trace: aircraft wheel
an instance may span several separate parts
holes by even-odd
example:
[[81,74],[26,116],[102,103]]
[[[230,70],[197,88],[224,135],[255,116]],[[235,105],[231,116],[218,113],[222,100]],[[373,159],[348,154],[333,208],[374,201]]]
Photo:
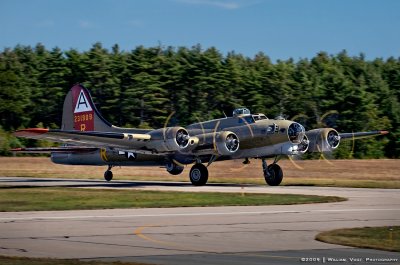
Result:
[[184,167],[178,165],[172,162],[167,162],[166,166],[167,172],[173,175],[178,175],[182,173],[184,169]]
[[190,171],[190,175],[189,173],[191,183],[196,186],[201,186],[206,184],[208,179],[208,171],[207,167],[200,163],[194,165],[193,166]]
[[272,164],[267,167],[267,172],[264,172],[264,177],[267,184],[271,186],[277,186],[282,182],[283,176],[283,172],[281,168],[278,164]]
[[111,181],[113,177],[113,174],[111,170],[107,170],[106,172],[105,170],[104,177],[106,181]]

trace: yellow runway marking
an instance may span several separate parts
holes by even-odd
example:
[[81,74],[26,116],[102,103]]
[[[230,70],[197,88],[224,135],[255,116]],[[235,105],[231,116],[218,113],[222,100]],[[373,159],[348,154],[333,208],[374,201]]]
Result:
[[[210,252],[205,250],[188,248],[188,246],[187,245],[177,244],[176,243],[159,240],[153,238],[144,234],[143,235],[143,230],[154,227],[159,227],[159,225],[148,225],[144,226],[141,226],[136,229],[135,228],[134,234],[139,237],[147,241],[155,243],[161,245],[176,247],[180,247],[182,251],[205,252]],[[301,257],[297,257],[283,256],[253,253],[231,253],[217,252],[213,252],[213,253],[221,255],[227,255],[246,256],[263,257],[267,258],[286,259],[292,259],[300,260]]]
[[163,245],[174,246],[179,246],[179,245],[174,243],[158,240],[148,236],[144,235],[142,232],[144,229],[152,227],[159,227],[156,225],[148,225],[146,226],[142,226],[137,228],[134,232],[135,235],[147,241],[148,241],[159,244]]

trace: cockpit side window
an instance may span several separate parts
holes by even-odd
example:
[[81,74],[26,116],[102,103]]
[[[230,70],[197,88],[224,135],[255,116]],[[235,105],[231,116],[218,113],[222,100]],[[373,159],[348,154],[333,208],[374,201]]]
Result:
[[253,115],[253,119],[256,121],[267,119],[269,119],[263,114],[259,114],[257,115]]

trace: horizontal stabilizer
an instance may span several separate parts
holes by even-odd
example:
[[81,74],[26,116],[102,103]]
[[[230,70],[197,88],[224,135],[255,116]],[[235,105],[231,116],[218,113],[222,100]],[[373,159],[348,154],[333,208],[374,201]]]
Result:
[[18,130],[13,133],[13,135],[17,137],[28,138],[33,139],[40,138],[40,135],[48,133],[49,129],[41,128],[30,128],[28,129],[24,129]]

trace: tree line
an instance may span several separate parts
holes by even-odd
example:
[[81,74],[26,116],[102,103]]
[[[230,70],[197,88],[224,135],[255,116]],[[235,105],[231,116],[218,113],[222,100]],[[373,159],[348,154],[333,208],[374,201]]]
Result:
[[264,113],[270,118],[280,115],[301,122],[308,129],[330,126],[344,132],[386,129],[391,133],[384,137],[363,140],[344,145],[336,153],[336,157],[383,157],[398,158],[400,154],[400,99],[400,58],[366,60],[365,55],[350,56],[344,51],[332,56],[323,51],[310,59],[271,61],[267,55],[261,52],[251,58],[234,52],[223,54],[214,47],[202,48],[200,44],[192,47],[147,47],[139,46],[130,51],[122,51],[117,44],[110,49],[104,48],[101,43],[96,43],[87,51],[70,50],[64,51],[58,48],[48,49],[40,43],[34,47],[18,45],[13,48],[4,48],[0,54],[0,154],[7,155],[9,148],[25,145],[40,145],[41,142],[17,139],[10,134],[15,129],[42,126],[52,128],[60,128],[63,101],[68,90],[76,83],[81,83],[90,89],[97,107],[105,118],[117,126],[148,128],[164,127],[165,123],[184,126],[191,123],[230,115],[234,107],[247,106],[253,113]]

